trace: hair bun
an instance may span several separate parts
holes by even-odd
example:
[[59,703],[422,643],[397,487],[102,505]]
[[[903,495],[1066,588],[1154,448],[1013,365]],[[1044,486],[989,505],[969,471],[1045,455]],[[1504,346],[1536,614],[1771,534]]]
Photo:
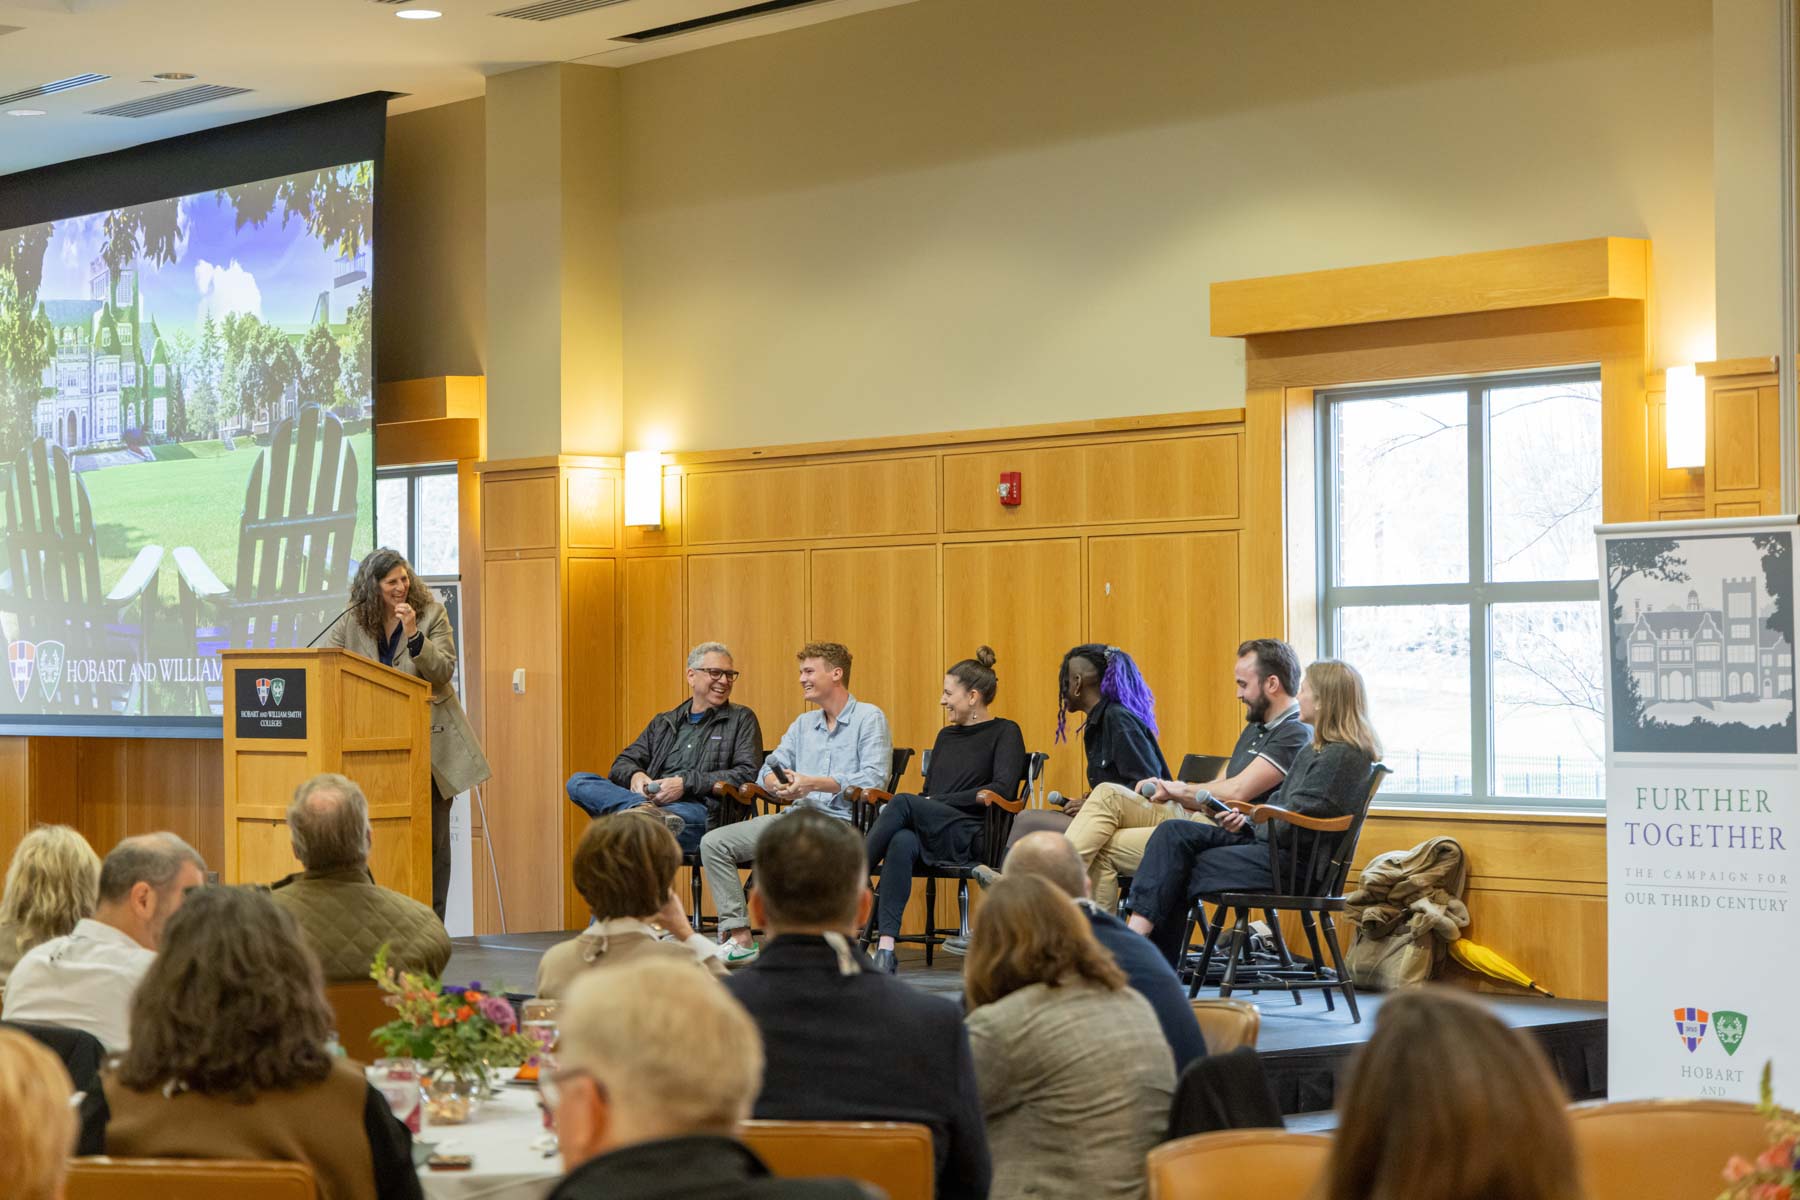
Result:
[[985,667],[991,668],[997,663],[997,656],[991,647],[983,645],[978,648],[974,656],[975,661]]

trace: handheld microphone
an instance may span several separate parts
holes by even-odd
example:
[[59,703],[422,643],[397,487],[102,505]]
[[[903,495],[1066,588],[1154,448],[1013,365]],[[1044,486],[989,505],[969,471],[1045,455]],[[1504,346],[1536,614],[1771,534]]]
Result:
[[1059,791],[1051,790],[1046,797],[1046,801],[1047,805],[1058,808],[1064,807],[1067,802],[1067,798],[1062,795]]
[[346,615],[356,606],[352,604],[344,609],[313,637],[303,648],[310,649]]
[[1156,782],[1147,780],[1139,784],[1137,790],[1138,794],[1147,799],[1153,799],[1157,791]]
[[662,786],[659,781],[651,780],[644,785],[643,794],[647,797],[654,797],[659,794]]

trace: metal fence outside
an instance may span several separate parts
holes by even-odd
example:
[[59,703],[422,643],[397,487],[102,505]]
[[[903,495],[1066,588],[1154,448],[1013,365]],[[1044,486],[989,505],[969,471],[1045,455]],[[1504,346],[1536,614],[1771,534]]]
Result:
[[[1495,757],[1494,795],[1538,798],[1605,799],[1604,765],[1595,758],[1562,755],[1503,755]],[[1394,773],[1382,786],[1382,793],[1460,795],[1470,794],[1473,766],[1469,754],[1415,750],[1391,752],[1384,760]]]

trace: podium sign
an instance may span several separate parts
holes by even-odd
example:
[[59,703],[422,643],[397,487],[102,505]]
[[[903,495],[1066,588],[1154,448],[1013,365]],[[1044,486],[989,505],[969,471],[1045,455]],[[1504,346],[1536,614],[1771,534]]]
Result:
[[249,671],[238,671],[235,676],[234,696],[237,715],[237,737],[241,739],[268,738],[305,739],[307,732],[306,695],[306,676],[303,672],[259,675]]

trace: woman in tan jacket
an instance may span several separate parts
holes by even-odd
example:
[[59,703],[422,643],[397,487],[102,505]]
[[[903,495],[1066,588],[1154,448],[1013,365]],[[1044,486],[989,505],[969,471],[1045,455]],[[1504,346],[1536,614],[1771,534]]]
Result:
[[458,661],[448,611],[413,573],[405,557],[390,548],[378,548],[362,561],[351,587],[349,611],[333,625],[328,643],[431,683],[432,844],[433,908],[441,920],[444,915],[450,875],[450,808],[455,796],[488,779],[492,773],[451,685]]
[[717,956],[718,946],[692,929],[672,885],[683,856],[674,834],[652,811],[633,809],[594,818],[577,845],[572,866],[574,884],[589,905],[594,920],[580,936],[552,947],[540,962],[535,990],[541,998],[561,998],[581,971],[659,956],[697,964],[722,977],[726,969]]

